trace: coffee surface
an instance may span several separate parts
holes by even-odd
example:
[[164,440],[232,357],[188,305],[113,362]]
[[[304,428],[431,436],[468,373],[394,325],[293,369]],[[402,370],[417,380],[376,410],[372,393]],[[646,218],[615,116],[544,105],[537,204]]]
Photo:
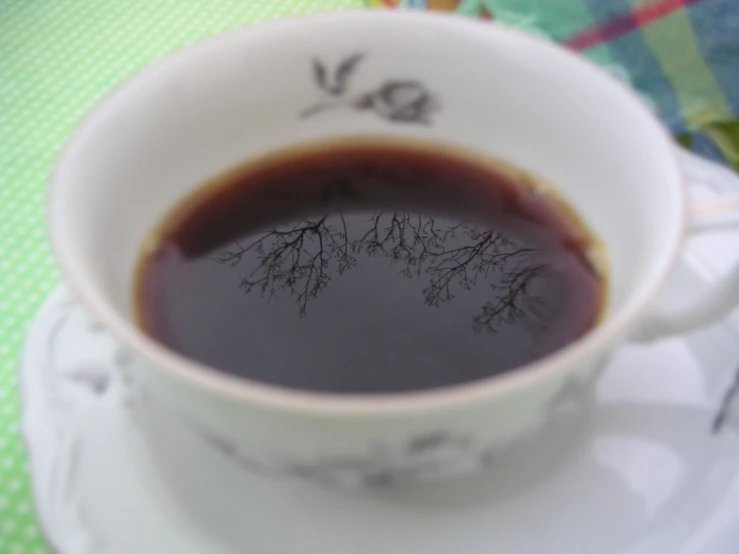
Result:
[[157,229],[142,254],[134,293],[139,323],[145,332],[175,351],[224,372],[288,388],[338,393],[393,393],[454,385],[506,372],[544,356],[579,338],[596,324],[604,303],[605,278],[587,261],[595,243],[570,209],[526,175],[451,149],[420,143],[343,141],[277,153],[237,169],[207,184],[176,208]]

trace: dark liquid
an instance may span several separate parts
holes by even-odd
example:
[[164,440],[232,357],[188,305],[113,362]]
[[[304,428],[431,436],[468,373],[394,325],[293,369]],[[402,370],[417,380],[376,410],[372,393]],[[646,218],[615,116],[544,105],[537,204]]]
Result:
[[414,143],[377,142],[332,144],[280,153],[225,175],[187,200],[165,221],[142,260],[136,294],[137,308],[143,330],[175,351],[228,373],[289,388],[344,393],[388,393],[441,387],[480,379],[511,370],[555,351],[586,333],[597,322],[604,300],[604,281],[586,259],[593,243],[571,212],[552,195],[537,192],[525,175],[506,172],[468,156]]

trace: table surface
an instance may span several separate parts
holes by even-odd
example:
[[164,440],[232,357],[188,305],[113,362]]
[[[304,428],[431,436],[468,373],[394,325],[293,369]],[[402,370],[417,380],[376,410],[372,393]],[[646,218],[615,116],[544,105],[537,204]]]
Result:
[[4,554],[48,554],[49,550],[34,516],[27,459],[19,434],[20,409],[17,386],[17,362],[26,329],[41,303],[59,281],[49,250],[44,229],[44,198],[50,171],[63,143],[87,110],[115,86],[149,62],[184,45],[210,35],[259,20],[307,12],[361,7],[363,0],[104,0],[0,0],[0,551]]

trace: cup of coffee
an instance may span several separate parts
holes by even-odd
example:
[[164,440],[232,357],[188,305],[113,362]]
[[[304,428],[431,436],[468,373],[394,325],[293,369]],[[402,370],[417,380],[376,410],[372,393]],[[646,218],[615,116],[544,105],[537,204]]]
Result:
[[[608,355],[627,339],[650,339],[695,328],[722,317],[739,302],[739,270],[684,306],[655,308],[654,301],[680,256],[690,228],[713,228],[716,215],[737,211],[737,204],[691,207],[672,139],[639,97],[599,68],[553,44],[501,26],[433,13],[359,13],[312,16],[257,25],[193,45],[149,67],[105,99],[77,129],[55,168],[49,195],[49,228],[55,254],[66,280],[87,308],[131,354],[132,369],[153,404],[198,431],[205,449],[214,444],[249,470],[332,485],[360,488],[420,481],[480,468],[511,444],[524,441],[555,418],[562,398],[579,407]],[[166,431],[151,439],[166,445]]]

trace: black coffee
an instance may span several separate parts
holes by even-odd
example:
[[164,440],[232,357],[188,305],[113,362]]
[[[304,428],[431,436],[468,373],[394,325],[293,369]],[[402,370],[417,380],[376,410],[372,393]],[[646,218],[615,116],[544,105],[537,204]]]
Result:
[[230,374],[290,388],[343,393],[389,393],[455,385],[499,374],[546,355],[577,339],[596,324],[604,302],[604,279],[588,260],[595,244],[568,207],[524,175],[443,147],[424,144],[355,141],[320,145],[278,153],[235,170],[207,185],[176,208],[160,227],[142,258],[135,294],[140,324],[147,333],[177,352]]

